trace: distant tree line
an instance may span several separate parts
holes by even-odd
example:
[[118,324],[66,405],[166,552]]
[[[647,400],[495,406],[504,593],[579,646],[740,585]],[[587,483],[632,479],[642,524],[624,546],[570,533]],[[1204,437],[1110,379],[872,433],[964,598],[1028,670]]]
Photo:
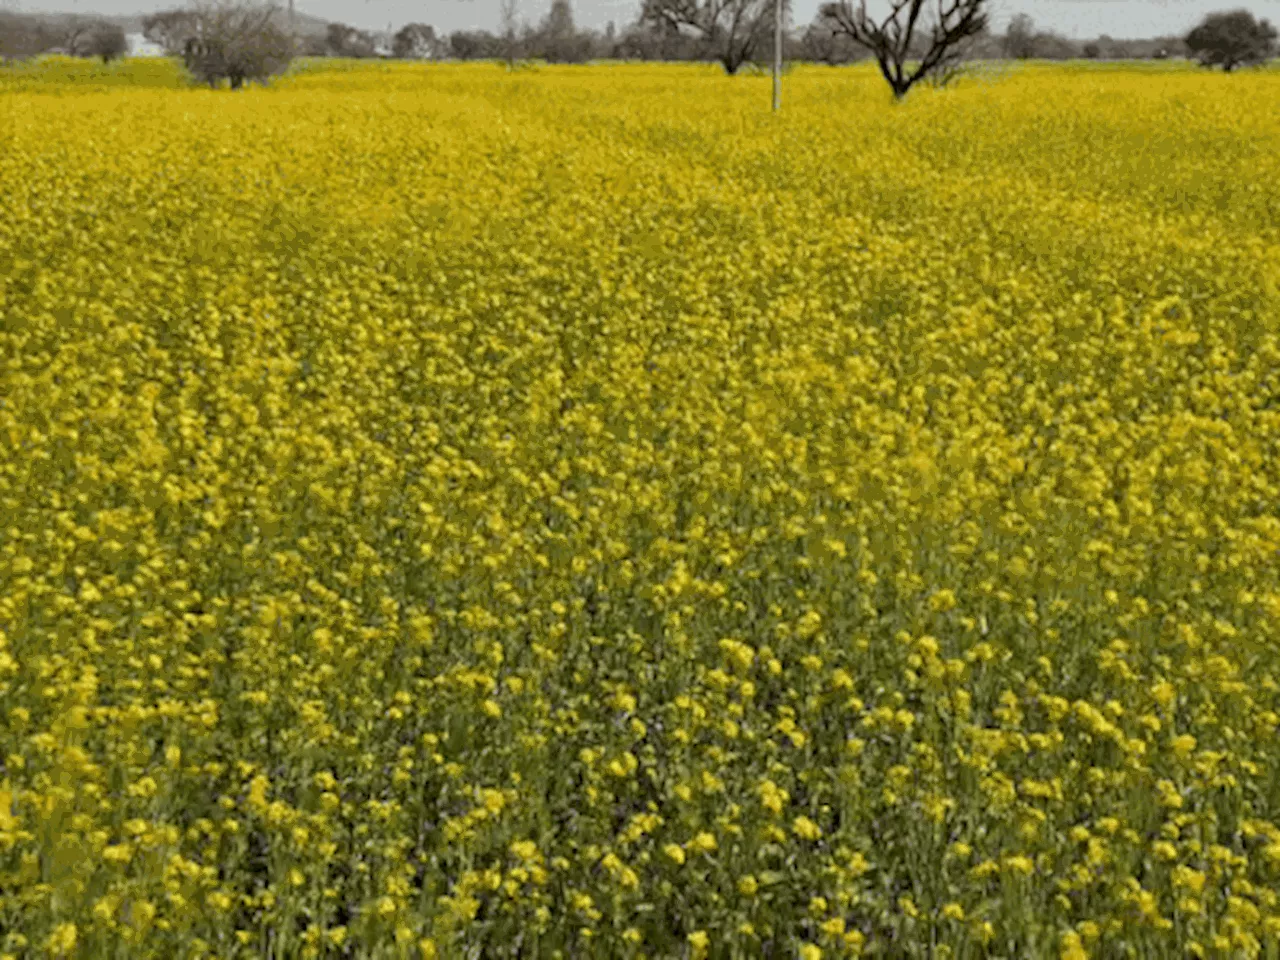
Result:
[[1118,40],[1104,34],[1093,40],[1075,41],[1053,32],[1037,29],[1030,15],[1020,14],[1012,18],[1003,36],[999,38],[999,51],[992,51],[997,56],[1009,59],[1040,59],[1047,60],[1088,59],[1116,60],[1177,58],[1189,56],[1184,37],[1166,36],[1147,39]]
[[57,53],[78,57],[100,59],[104,64],[124,56],[128,51],[128,43],[122,26],[103,19],[79,16],[72,16],[59,19],[32,17],[9,11],[0,11],[0,61],[21,60],[44,53]]
[[[329,24],[326,35],[305,38],[298,51],[304,55],[368,58],[483,60],[537,60],[553,63],[584,63],[595,60],[687,61],[719,62],[729,74],[766,61],[772,54],[773,0],[644,0],[638,20],[619,29],[612,21],[603,31],[578,28],[570,0],[553,0],[550,10],[538,24],[509,24],[506,30],[460,30],[444,36],[426,24],[408,24],[395,34],[382,34],[343,24]],[[1103,34],[1093,40],[1075,40],[1037,26],[1028,14],[1014,16],[1003,33],[992,32],[985,18],[972,20],[961,37],[946,37],[948,56],[971,60],[1120,60],[1181,58],[1204,59],[1187,42],[1197,34],[1121,40]],[[827,3],[810,24],[784,32],[784,57],[787,61],[841,65],[877,58],[874,29],[859,40],[849,18],[842,27],[840,13],[844,5],[855,18],[861,8],[847,3]],[[1270,57],[1265,20],[1259,23],[1243,10],[1209,17],[1198,29],[1215,35],[1234,30],[1238,37],[1228,37],[1225,48],[1247,47],[1237,60],[1225,54],[1209,65],[1238,66]],[[904,59],[914,61],[926,55],[934,38],[928,29],[918,29],[907,40]],[[977,13],[985,0],[950,0],[945,6]],[[895,0],[907,14],[914,0]],[[1228,18],[1228,27],[1213,23],[1213,17]]]
[[[159,12],[143,20],[143,36],[183,63],[195,80],[217,87],[225,82],[233,89],[280,74],[295,56],[416,59],[501,60],[512,66],[523,59],[568,65],[596,60],[695,61],[719,63],[729,75],[766,60],[772,55],[774,0],[643,0],[637,20],[619,30],[611,22],[602,32],[577,27],[570,0],[553,0],[550,10],[536,25],[519,22],[517,0],[501,0],[500,31],[468,30],[440,36],[430,24],[410,23],[395,32],[376,33],[341,23],[323,23],[323,33],[294,31],[279,6],[259,0],[190,0],[187,6]],[[835,0],[823,4],[811,24],[784,32],[784,59],[838,65],[873,59],[896,96],[901,97],[918,81],[946,84],[968,61],[1000,59],[1154,59],[1180,57],[1228,70],[1263,62],[1276,54],[1277,29],[1242,9],[1208,15],[1187,35],[1120,41],[1107,36],[1080,42],[1038,28],[1028,14],[1015,15],[1001,35],[991,31],[986,0],[890,0],[888,16],[872,17],[864,0]],[[107,20],[81,17],[44,18],[0,11],[0,60],[8,61],[51,52],[111,61],[129,50],[123,29]]]

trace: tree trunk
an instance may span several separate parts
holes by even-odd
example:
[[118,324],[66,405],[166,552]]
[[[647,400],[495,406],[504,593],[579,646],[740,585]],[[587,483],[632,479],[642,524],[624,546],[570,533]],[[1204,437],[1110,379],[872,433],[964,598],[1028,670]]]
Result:
[[895,101],[899,101],[905,96],[911,85],[911,81],[904,77],[901,81],[888,61],[881,56],[877,56],[877,61],[882,75],[891,87]]

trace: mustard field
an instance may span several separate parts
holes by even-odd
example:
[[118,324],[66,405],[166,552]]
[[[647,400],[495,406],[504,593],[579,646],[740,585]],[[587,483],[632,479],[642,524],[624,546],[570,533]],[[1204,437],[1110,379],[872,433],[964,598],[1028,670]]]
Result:
[[784,79],[782,113],[770,114],[768,76],[726,77],[710,66],[303,65],[265,90],[191,90],[164,60],[99,66],[52,60],[0,69],[0,958],[24,958],[1059,958],[1280,957],[1280,70],[1214,74],[1183,65],[997,67],[895,106],[875,70],[799,67]]

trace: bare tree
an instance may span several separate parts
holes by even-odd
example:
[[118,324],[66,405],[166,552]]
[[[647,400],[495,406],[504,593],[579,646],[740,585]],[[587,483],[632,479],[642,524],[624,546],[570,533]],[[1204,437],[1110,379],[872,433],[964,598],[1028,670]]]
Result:
[[1017,59],[1029,59],[1035,56],[1035,27],[1034,20],[1028,14],[1019,13],[1010,20],[1003,39],[1002,45],[1006,56]]
[[117,24],[102,22],[93,27],[72,52],[79,56],[100,58],[103,64],[122,57],[128,52],[128,42],[123,29]]
[[246,81],[262,82],[286,69],[292,58],[295,44],[291,35],[277,23],[279,10],[272,2],[265,5],[248,0],[201,0],[190,8],[160,12],[144,20],[144,36],[158,43],[172,56],[181,56],[185,67],[195,78],[216,88],[225,78],[233,89],[240,89]]
[[594,41],[590,34],[578,30],[575,25],[570,0],[552,0],[550,10],[530,39],[529,55],[540,57],[550,63],[584,63],[590,59],[593,51]]
[[644,0],[639,23],[664,27],[673,31],[693,30],[729,75],[733,75],[760,50],[773,24],[774,0]]
[[502,34],[503,53],[509,70],[514,69],[519,53],[518,24],[517,20],[518,6],[518,0],[500,0],[500,18]]
[[195,17],[191,11],[173,9],[155,13],[144,18],[142,22],[144,39],[158,45],[170,56],[180,56],[187,38],[195,35]]
[[921,79],[952,70],[962,60],[963,42],[984,32],[988,26],[987,0],[889,0],[889,14],[878,22],[867,12],[866,0],[860,0],[856,8],[851,0],[838,0],[821,7],[821,15],[834,29],[870,51],[897,99],[901,99]]
[[58,47],[69,56],[82,56],[81,51],[90,35],[97,25],[96,21],[80,16],[73,15],[66,20],[62,30],[62,34]]
[[0,65],[24,60],[49,50],[58,44],[59,39],[55,32],[45,25],[31,18],[18,13],[0,9]]
[[101,58],[104,64],[124,56],[128,51],[128,42],[122,27],[104,19],[90,18],[72,15],[51,29],[56,30],[54,43],[50,45],[52,49],[70,56],[86,58]]

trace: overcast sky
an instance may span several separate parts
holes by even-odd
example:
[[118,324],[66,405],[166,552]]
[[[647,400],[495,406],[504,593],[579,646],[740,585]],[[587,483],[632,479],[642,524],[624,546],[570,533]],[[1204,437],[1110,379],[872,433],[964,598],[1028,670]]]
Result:
[[[1016,12],[1029,13],[1041,29],[1050,29],[1079,40],[1105,33],[1117,38],[1144,37],[1185,32],[1207,12],[1242,6],[1280,25],[1280,0],[993,0],[993,19],[998,32]],[[499,0],[295,0],[299,11],[369,29],[395,28],[412,21],[427,22],[444,32],[473,28],[497,28]],[[117,15],[143,13],[181,5],[181,0],[0,0],[0,7],[30,11],[94,13]],[[619,28],[634,19],[641,0],[571,0],[579,26],[601,28],[612,19]],[[547,11],[551,0],[518,0],[520,17],[534,23]],[[803,24],[812,20],[821,0],[794,0],[794,22]]]

